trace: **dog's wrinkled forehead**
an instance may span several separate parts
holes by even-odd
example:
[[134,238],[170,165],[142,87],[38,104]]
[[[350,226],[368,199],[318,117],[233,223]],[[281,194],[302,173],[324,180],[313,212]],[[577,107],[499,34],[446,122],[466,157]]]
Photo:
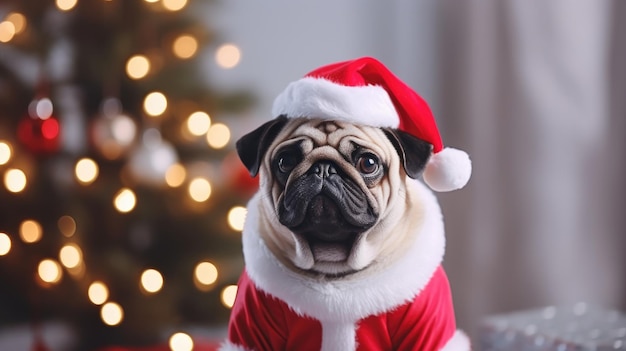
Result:
[[[311,138],[316,144],[320,145],[329,144],[335,146],[337,146],[332,144],[337,142],[341,139],[336,136],[345,134],[344,128],[333,121],[321,121],[312,125],[313,128],[306,128],[305,126],[311,123],[306,123],[302,125],[296,129],[294,134],[305,134]],[[302,132],[306,130],[306,134]]]
[[295,121],[295,126],[290,130],[282,141],[278,146],[289,144],[296,142],[300,143],[300,147],[306,152],[316,148],[328,145],[343,154],[351,153],[356,147],[376,147],[376,139],[380,143],[382,139],[380,133],[377,128],[358,126],[352,124],[339,121],[317,120],[305,120],[301,121]]

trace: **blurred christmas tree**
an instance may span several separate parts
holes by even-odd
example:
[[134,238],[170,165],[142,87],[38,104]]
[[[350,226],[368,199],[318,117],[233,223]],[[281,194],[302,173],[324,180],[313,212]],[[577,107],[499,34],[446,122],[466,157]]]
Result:
[[[229,315],[228,303],[242,265],[239,230],[246,209],[242,208],[255,186],[238,162],[231,146],[228,123],[252,102],[248,93],[219,93],[199,70],[201,53],[218,39],[197,16],[199,7],[209,4],[182,0],[17,0],[0,2],[0,194],[0,324],[37,323],[52,319],[69,322],[81,337],[77,349],[89,351],[108,344],[137,345],[163,342],[163,334],[188,325],[224,326]],[[238,57],[234,57],[223,65],[234,65]]]

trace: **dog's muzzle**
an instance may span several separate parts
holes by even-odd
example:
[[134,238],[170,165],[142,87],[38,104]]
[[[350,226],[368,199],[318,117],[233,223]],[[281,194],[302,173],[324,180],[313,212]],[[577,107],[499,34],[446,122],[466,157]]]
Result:
[[373,226],[377,220],[377,216],[367,197],[358,184],[341,172],[334,162],[326,160],[316,163],[304,174],[290,184],[286,189],[279,208],[279,221],[293,232],[304,237],[309,243],[314,251],[316,246],[328,244],[341,244],[349,251],[357,236]]

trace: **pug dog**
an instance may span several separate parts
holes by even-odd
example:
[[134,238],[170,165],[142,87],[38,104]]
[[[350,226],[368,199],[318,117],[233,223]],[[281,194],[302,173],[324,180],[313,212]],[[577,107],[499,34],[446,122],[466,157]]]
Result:
[[402,209],[406,204],[406,186],[401,182],[399,169],[401,164],[408,177],[417,178],[430,156],[431,145],[404,132],[350,124],[345,122],[314,119],[288,119],[282,116],[239,140],[237,150],[245,166],[255,175],[261,167],[269,180],[262,185],[267,198],[263,205],[272,206],[263,210],[269,229],[260,233],[271,252],[287,267],[300,274],[337,279],[366,270],[375,270],[380,257],[399,256],[411,238],[408,231],[400,231],[395,235],[388,235],[388,231],[399,223],[410,226],[418,225],[420,215],[405,221],[400,220],[403,216],[411,214],[411,209]]
[[[242,235],[245,269],[239,280],[237,296],[231,314],[227,339],[219,350],[313,350],[334,351],[377,350],[470,351],[470,340],[456,327],[449,283],[441,264],[444,253],[445,239],[441,211],[435,196],[422,181],[424,171],[444,167],[434,154],[432,143],[400,128],[378,125],[377,120],[360,123],[362,116],[345,118],[323,113],[328,105],[327,101],[317,107],[303,111],[286,111],[240,138],[236,145],[240,159],[252,176],[260,176],[259,190],[248,203],[248,211]],[[295,107],[312,105],[297,97]],[[303,94],[305,101],[311,94]]]

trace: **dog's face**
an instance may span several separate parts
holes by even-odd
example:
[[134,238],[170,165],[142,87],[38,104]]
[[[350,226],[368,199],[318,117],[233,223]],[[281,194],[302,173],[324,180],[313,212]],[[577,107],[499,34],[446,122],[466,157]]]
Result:
[[406,177],[415,178],[421,173],[431,153],[431,145],[401,131],[356,125],[351,123],[310,118],[289,118],[280,117],[267,123],[241,138],[236,145],[240,157],[253,176],[260,172],[264,206],[261,210],[261,235],[274,255],[294,270],[339,277],[364,270],[383,255],[393,254],[402,249],[407,239],[401,229],[404,223],[415,222],[417,218],[404,218],[413,204],[407,198]]

